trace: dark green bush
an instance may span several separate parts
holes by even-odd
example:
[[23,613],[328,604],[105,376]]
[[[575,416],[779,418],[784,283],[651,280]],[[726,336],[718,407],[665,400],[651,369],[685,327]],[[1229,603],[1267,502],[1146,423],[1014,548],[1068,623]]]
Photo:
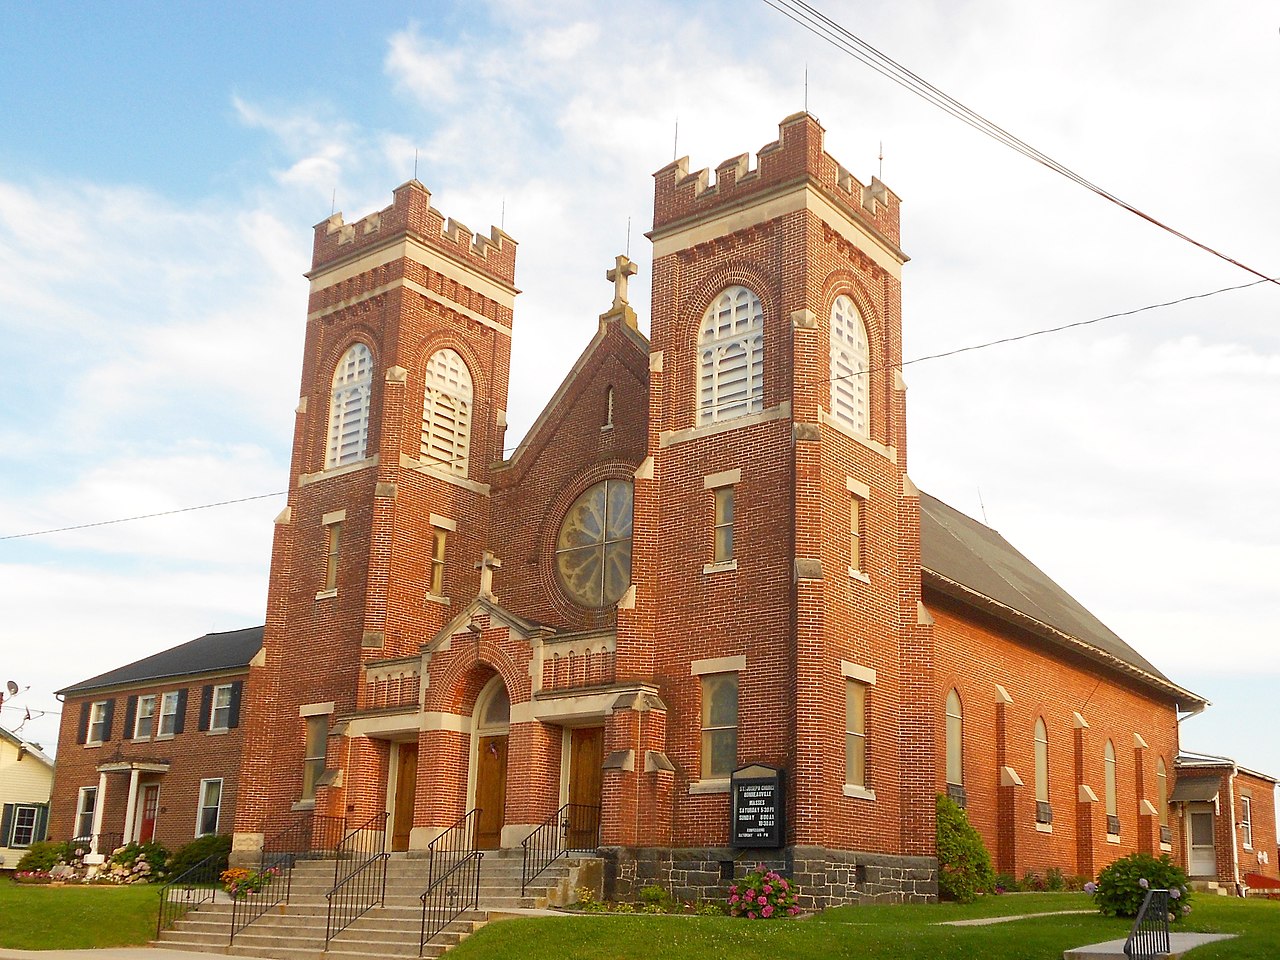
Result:
[[1047,890],[1054,892],[1060,892],[1068,889],[1068,882],[1063,870],[1057,867],[1049,867],[1045,873],[1045,877]]
[[979,893],[991,891],[995,882],[991,860],[980,836],[968,820],[963,810],[944,794],[937,797],[937,852],[939,868],[938,879],[939,894],[942,898],[964,903],[972,902]]
[[1102,870],[1095,884],[1086,885],[1086,891],[1091,893],[1100,911],[1109,916],[1136,917],[1149,889],[1166,889],[1171,892],[1170,918],[1177,921],[1190,912],[1189,897],[1186,874],[1165,854],[1158,859],[1146,854],[1134,853],[1115,861]]
[[46,872],[58,863],[68,860],[68,842],[37,842],[32,845],[17,863],[16,870],[25,872],[32,871]]
[[229,854],[231,849],[231,837],[227,835],[214,835],[210,834],[199,838],[179,848],[168,865],[169,877],[176,878],[199,863],[207,857],[214,856],[219,858],[209,867],[209,875],[215,877],[228,867]]
[[1022,889],[1015,875],[1010,873],[998,873],[994,875],[992,888],[994,893],[1011,893],[1018,892]]

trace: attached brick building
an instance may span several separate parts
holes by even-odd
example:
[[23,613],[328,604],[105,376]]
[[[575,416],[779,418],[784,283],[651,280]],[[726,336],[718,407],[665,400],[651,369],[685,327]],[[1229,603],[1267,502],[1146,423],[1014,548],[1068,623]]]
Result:
[[60,690],[64,702],[50,815],[52,839],[84,838],[92,856],[108,856],[115,847],[133,841],[157,840],[173,850],[201,835],[230,832],[238,793],[239,767],[243,752],[242,693],[251,660],[261,652],[262,627],[207,635]]
[[[718,893],[731,875],[764,858],[790,870],[811,904],[934,896],[935,795],[947,792],[965,805],[1003,871],[1089,873],[1132,850],[1185,854],[1179,818],[1167,815],[1181,712],[1203,709],[1205,701],[1166,678],[993,531],[920,492],[907,474],[898,198],[877,180],[861,184],[824,151],[822,127],[798,113],[760,153],[692,174],[682,159],[655,174],[651,338],[641,335],[626,289],[636,267],[620,256],[609,273],[614,299],[568,375],[512,456],[503,458],[515,296],[515,241],[497,228],[482,237],[439,213],[421,182],[399,186],[391,206],[351,224],[337,214],[317,226],[287,508],[277,518],[262,652],[249,669],[233,856],[247,862],[273,835],[310,816],[387,830],[392,850],[419,852],[472,810],[478,847],[516,846],[539,826],[567,821],[570,845],[600,849],[611,895],[656,880],[687,896]],[[783,846],[763,850],[731,845],[731,774],[747,765],[780,769],[786,795]]]

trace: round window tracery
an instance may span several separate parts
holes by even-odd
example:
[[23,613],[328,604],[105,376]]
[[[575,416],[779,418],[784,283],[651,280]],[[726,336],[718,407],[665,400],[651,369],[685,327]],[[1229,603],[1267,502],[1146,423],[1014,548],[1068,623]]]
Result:
[[625,480],[606,480],[595,484],[582,493],[569,508],[561,524],[556,551],[556,565],[561,586],[574,602],[584,607],[601,608],[617,602],[630,585],[632,534],[633,484]]

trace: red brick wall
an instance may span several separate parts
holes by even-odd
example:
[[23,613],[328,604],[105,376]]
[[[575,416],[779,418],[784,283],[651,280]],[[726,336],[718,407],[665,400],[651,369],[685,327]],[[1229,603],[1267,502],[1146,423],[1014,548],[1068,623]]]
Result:
[[[1172,760],[1178,749],[1178,732],[1174,703],[1160,699],[1122,677],[1105,672],[1071,652],[1045,650],[1045,643],[931,591],[925,600],[934,619],[937,648],[936,686],[938,763],[936,790],[945,793],[945,718],[942,706],[952,687],[960,694],[964,716],[964,775],[968,817],[982,835],[1000,869],[1021,876],[1027,871],[1057,867],[1070,874],[1092,875],[1117,857],[1140,850],[1159,852],[1158,818],[1139,814],[1143,798],[1159,809],[1155,791],[1157,759],[1163,756],[1172,789]],[[1035,830],[1034,726],[1037,717],[1044,717],[1049,744],[1049,792],[1053,813],[1052,834]],[[1109,738],[1116,748],[1116,805],[1121,827],[1119,844],[1107,842],[1103,746]],[[998,755],[1001,751],[1025,784],[1013,789],[1011,816],[1001,844]],[[1097,804],[1079,804],[1078,787],[1082,781],[1098,796]],[[1014,701],[999,710],[996,684],[1000,684]],[[1180,847],[1180,823],[1171,815],[1174,852]],[[1077,731],[1073,716],[1078,711],[1089,727]],[[1146,749],[1135,748],[1135,732],[1148,744]]]
[[[99,785],[98,765],[118,760],[167,760],[171,765],[166,773],[141,773],[140,784],[159,783],[160,789],[155,838],[173,850],[195,838],[201,780],[223,778],[219,833],[231,833],[239,790],[239,764],[248,717],[247,705],[242,701],[239,727],[223,732],[198,731],[202,685],[217,685],[245,679],[244,673],[207,677],[186,678],[66,698],[62,716],[51,804],[49,837],[58,840],[70,838],[75,831],[79,788]],[[124,731],[127,696],[157,695],[157,712],[162,694],[185,688],[189,691],[183,732],[169,737],[154,737],[137,741],[131,739],[132,729]],[[111,739],[97,746],[77,743],[81,704],[113,699],[115,703]],[[102,833],[123,834],[129,781],[128,772],[108,773],[101,826]]]

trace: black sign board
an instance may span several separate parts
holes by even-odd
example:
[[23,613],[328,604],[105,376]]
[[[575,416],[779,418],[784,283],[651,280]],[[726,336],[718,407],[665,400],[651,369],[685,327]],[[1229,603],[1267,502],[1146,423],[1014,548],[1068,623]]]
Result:
[[785,788],[782,770],[764,765],[749,765],[731,773],[731,821],[730,828],[731,846],[735,848],[781,848],[785,842]]

